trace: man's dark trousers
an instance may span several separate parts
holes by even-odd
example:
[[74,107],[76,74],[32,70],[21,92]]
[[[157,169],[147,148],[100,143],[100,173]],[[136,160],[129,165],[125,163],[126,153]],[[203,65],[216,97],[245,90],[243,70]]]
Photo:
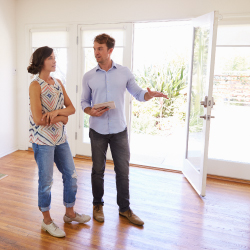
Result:
[[93,205],[104,204],[103,198],[104,192],[104,174],[106,162],[106,156],[108,145],[109,143],[112,156],[114,163],[114,168],[116,175],[117,201],[119,207],[119,211],[124,212],[128,210],[130,205],[129,198],[129,168],[130,152],[129,148],[128,139],[127,129],[119,133],[115,134],[107,134],[105,135],[97,133],[94,129],[90,129],[89,136],[91,141],[92,159],[93,162],[91,178],[92,184],[93,201]]

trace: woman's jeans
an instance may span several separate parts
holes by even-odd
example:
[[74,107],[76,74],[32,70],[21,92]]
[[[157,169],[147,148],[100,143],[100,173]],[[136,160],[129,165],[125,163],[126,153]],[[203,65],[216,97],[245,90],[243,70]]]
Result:
[[130,152],[129,148],[128,139],[127,128],[122,132],[115,134],[111,134],[103,135],[98,133],[91,128],[89,134],[91,141],[92,158],[93,164],[91,177],[92,183],[93,205],[104,204],[103,198],[104,192],[104,174],[106,162],[106,156],[108,145],[109,143],[114,163],[114,168],[116,175],[117,201],[118,206],[120,211],[123,212],[127,211],[130,207],[129,196],[129,168]]
[[38,190],[38,206],[40,211],[44,212],[50,210],[51,204],[51,189],[53,182],[53,167],[55,162],[58,169],[62,174],[62,176],[64,187],[64,191],[63,198],[65,207],[73,207],[75,203],[76,198],[77,186],[77,175],[72,155],[69,146],[68,142],[64,143],[59,145],[51,146],[44,145],[40,145],[33,143],[32,146],[34,152],[34,156],[38,166],[39,171]]

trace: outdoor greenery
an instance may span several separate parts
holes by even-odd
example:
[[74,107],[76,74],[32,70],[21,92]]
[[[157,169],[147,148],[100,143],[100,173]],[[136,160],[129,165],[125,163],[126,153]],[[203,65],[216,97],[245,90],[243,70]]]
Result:
[[207,71],[208,61],[207,63],[208,55],[209,33],[209,29],[199,27],[195,29],[194,49],[193,62],[192,88],[191,93],[190,113],[189,128],[189,132],[192,133],[201,132],[203,127],[203,119],[200,118],[200,116],[204,115],[204,107],[199,103],[204,100],[206,94],[205,93],[208,78]]
[[167,94],[169,99],[161,98],[155,98],[145,103],[138,102],[134,100],[132,114],[132,127],[134,132],[138,133],[156,135],[168,135],[172,133],[174,128],[179,125],[184,124],[185,119],[186,105],[187,69],[183,59],[178,61],[173,61],[165,66],[154,66],[146,68],[142,71],[139,71],[135,73],[136,80],[140,87],[144,89],[149,88],[154,91],[159,91]]
[[[151,101],[146,103],[141,103],[135,102],[133,105],[133,110],[132,127],[134,132],[138,133],[149,134],[168,135],[172,133],[176,127],[184,125],[186,108],[187,84],[187,69],[186,64],[183,59],[177,58],[176,60],[164,66],[160,66],[160,65],[144,69],[144,71],[136,73],[136,79],[138,84],[144,89],[148,87],[154,90],[166,93],[168,94],[169,99],[155,98]],[[202,132],[203,120],[199,117],[204,114],[204,107],[200,105],[200,101],[204,99],[207,76],[207,62],[209,35],[209,30],[205,28],[196,28],[195,31],[192,85],[191,96],[189,128],[190,133]]]
[[230,57],[225,64],[224,68],[222,69],[226,72],[236,73],[234,72],[236,71],[241,72],[248,71],[250,70],[249,61],[245,56],[237,55],[239,56]]

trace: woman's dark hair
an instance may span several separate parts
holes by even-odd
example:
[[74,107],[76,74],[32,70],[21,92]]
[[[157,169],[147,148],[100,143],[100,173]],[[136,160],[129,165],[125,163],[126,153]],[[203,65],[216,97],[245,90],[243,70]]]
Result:
[[44,64],[44,60],[50,56],[52,54],[53,50],[53,49],[47,46],[43,46],[45,47],[41,47],[35,50],[31,57],[30,61],[30,65],[27,68],[28,72],[32,74],[36,74],[40,73],[42,69]]

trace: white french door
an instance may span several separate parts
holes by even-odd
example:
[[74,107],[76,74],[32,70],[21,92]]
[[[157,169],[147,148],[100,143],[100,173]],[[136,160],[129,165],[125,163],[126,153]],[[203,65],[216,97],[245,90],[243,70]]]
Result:
[[[94,56],[93,43],[95,36],[104,33],[111,35],[116,41],[116,45],[111,57],[116,63],[126,66],[131,70],[132,54],[132,24],[126,24],[120,23],[118,24],[106,24],[84,25],[78,25],[78,82],[81,83],[82,79],[83,75],[88,71],[97,66],[97,64]],[[82,89],[82,84],[78,85],[77,98],[77,115],[76,150],[76,154],[80,155],[91,156],[91,149],[89,137],[89,116],[84,113],[81,108],[80,104]],[[130,97],[127,91],[125,101],[125,108],[127,125],[129,131],[130,117]],[[107,154],[107,159],[113,159],[109,148]]]
[[209,132],[210,128],[210,123],[213,118],[212,114],[212,110],[214,103],[212,95],[213,89],[214,66],[218,16],[218,12],[211,12],[193,20],[193,36],[192,51],[189,80],[189,89],[186,122],[186,147],[183,168],[183,173],[188,180],[200,196],[205,196],[206,186],[208,155]]

